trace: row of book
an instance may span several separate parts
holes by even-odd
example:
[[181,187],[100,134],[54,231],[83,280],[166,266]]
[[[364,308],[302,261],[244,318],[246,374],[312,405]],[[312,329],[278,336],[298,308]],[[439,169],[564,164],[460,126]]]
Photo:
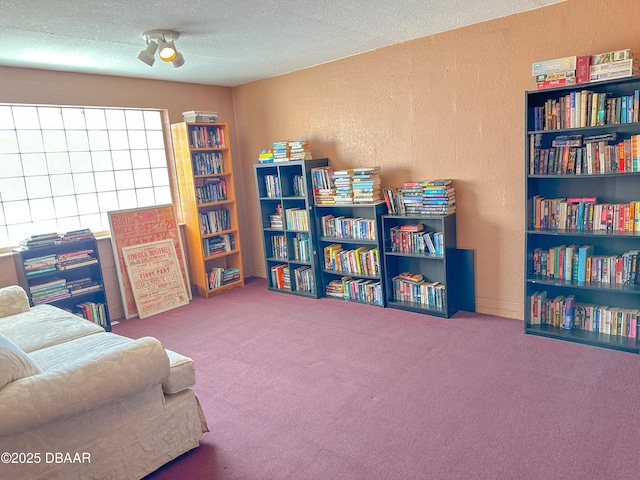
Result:
[[382,306],[384,301],[382,293],[381,282],[368,279],[354,279],[349,276],[344,276],[340,279],[333,280],[328,283],[326,289],[326,296],[345,300],[374,305]]
[[231,229],[230,211],[226,209],[220,209],[218,210],[213,210],[206,212],[199,212],[199,221],[201,234],[209,234]]
[[628,77],[640,75],[640,70],[629,48],[592,55],[570,56],[533,63],[532,72],[538,89],[552,88]]
[[380,275],[379,262],[379,253],[377,248],[371,248],[362,246],[354,249],[344,249],[341,244],[330,244],[323,248],[324,269],[336,272],[341,272],[374,277]]
[[189,129],[191,148],[226,148],[226,144],[223,127],[215,126],[190,126]]
[[196,200],[198,204],[215,202],[227,200],[227,188],[225,178],[208,178],[205,180],[196,180],[195,190]]
[[63,278],[50,278],[45,282],[38,283],[30,286],[29,291],[32,300],[35,305],[47,303],[69,297],[102,290],[102,284],[94,280],[90,277],[85,277],[74,280],[67,280]]
[[351,218],[343,216],[326,215],[321,217],[322,234],[324,237],[352,239],[360,240],[375,241],[377,233],[376,220],[369,218]]
[[640,232],[640,201],[634,201],[627,203],[597,203],[597,197],[546,198],[540,195],[535,195],[532,200],[532,228],[539,230],[602,231],[619,232]]
[[274,142],[272,148],[262,149],[259,151],[258,163],[268,163],[289,161],[306,160],[312,159],[309,143],[307,140],[288,140],[286,141],[282,141]]
[[600,135],[592,137],[595,141],[589,141],[589,137],[585,137],[585,143],[582,147],[582,135],[576,135],[574,139],[566,139],[579,145],[558,145],[554,142],[550,148],[541,148],[538,134],[530,136],[532,141],[529,168],[529,174],[562,175],[584,175],[640,172],[640,134],[618,141],[615,134]]
[[240,279],[240,271],[236,268],[232,268],[212,267],[210,271],[207,276],[207,284],[209,289],[215,289],[227,284],[232,283]]
[[635,89],[633,94],[615,96],[606,92],[594,92],[586,89],[579,91],[573,91],[557,98],[546,99],[543,105],[533,106],[534,124],[535,131],[543,131],[572,128],[582,128],[592,126],[598,126],[633,123],[638,122],[640,113],[640,90]]
[[635,338],[640,338],[638,330],[640,326],[639,318],[640,309],[616,308],[605,305],[599,305],[580,302],[576,302],[574,295],[549,297],[547,291],[536,291],[530,298],[530,325],[549,325],[567,330],[575,329],[622,337]]
[[87,301],[77,304],[74,309],[74,313],[79,316],[99,325],[105,329],[107,326],[107,318],[105,306],[103,303]]
[[278,259],[285,260],[288,258],[287,251],[287,243],[286,239],[284,235],[275,235],[271,237],[271,257]]
[[442,255],[444,243],[443,232],[432,232],[424,231],[424,224],[419,223],[417,224],[407,224],[390,228],[389,233],[391,251],[401,253]]
[[296,207],[292,208],[285,209],[285,215],[286,227],[288,230],[307,231],[309,230],[309,215],[307,210]]
[[393,297],[395,301],[402,302],[414,303],[427,308],[443,310],[446,304],[445,297],[445,285],[438,282],[433,282],[426,280],[422,274],[411,272],[403,272],[392,278],[393,292]]
[[222,152],[208,152],[206,153],[193,153],[193,169],[195,175],[201,175],[220,174],[224,173],[224,162]]
[[[312,259],[312,248],[310,236],[304,233],[297,233],[292,239],[292,252],[293,260],[297,261],[310,262]],[[284,260],[289,259],[288,250],[288,244],[285,235],[275,235],[271,237],[271,253],[273,258]]]
[[640,250],[634,250],[626,252],[619,255],[595,255],[593,245],[582,245],[572,244],[555,246],[550,248],[535,248],[533,252],[532,261],[533,274],[539,277],[566,281],[587,282],[598,282],[606,284],[640,284]]
[[235,250],[235,236],[232,232],[231,234],[224,234],[211,237],[203,239],[203,252],[205,257],[207,257],[218,254],[230,251]]
[[271,198],[281,198],[282,194],[279,177],[276,175],[269,174],[264,176],[266,197]]
[[94,256],[94,249],[87,249],[70,252],[55,254],[51,254],[25,259],[23,263],[26,277],[30,277],[61,270],[67,270],[86,266],[98,263],[98,259]]

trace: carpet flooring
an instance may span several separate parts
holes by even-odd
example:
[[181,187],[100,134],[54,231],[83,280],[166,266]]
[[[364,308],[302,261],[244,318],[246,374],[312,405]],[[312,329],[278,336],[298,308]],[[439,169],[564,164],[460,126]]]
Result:
[[188,479],[237,480],[371,479],[375,480],[446,479],[640,479],[640,386],[637,355],[526,335],[521,321],[465,312],[448,319],[324,298],[316,300],[268,291],[265,279],[249,278],[246,286],[210,299],[194,298],[190,304],[149,318],[121,320],[113,332],[134,338],[147,335],[157,337],[166,347],[195,359],[197,382],[195,389],[212,432],[205,434],[199,446],[148,476],[148,480]]

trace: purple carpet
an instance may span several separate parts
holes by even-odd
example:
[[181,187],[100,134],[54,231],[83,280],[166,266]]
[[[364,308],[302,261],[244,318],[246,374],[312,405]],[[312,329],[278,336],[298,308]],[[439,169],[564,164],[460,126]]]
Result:
[[189,305],[144,319],[121,320],[113,332],[135,338],[147,335],[157,337],[166,347],[195,359],[197,380],[196,389],[210,428],[199,446],[150,475],[147,479],[274,479],[406,480],[411,479],[562,479],[636,479],[640,477],[640,382],[637,375],[638,359],[636,355],[526,335],[521,321],[465,312],[448,319],[324,298],[315,300],[267,291],[265,279],[249,278],[246,286],[210,299],[194,298]]

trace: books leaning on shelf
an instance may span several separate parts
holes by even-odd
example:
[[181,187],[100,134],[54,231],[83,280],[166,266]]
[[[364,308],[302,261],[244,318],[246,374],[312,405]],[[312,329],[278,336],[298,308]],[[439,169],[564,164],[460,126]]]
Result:
[[195,193],[197,204],[209,203],[228,200],[227,193],[226,182],[224,178],[197,178],[195,181]]
[[315,292],[315,280],[313,270],[310,266],[305,265],[294,269],[294,275],[295,287],[296,291],[311,293]]
[[219,210],[213,210],[206,212],[199,212],[200,226],[200,230],[202,234],[207,234],[219,232],[230,229],[231,227],[230,212],[226,209],[221,209]]
[[376,220],[368,218],[347,218],[343,216],[326,215],[321,218],[322,231],[323,237],[338,238],[342,238],[373,241],[376,239]]
[[581,330],[622,337],[635,338],[640,338],[639,325],[640,310],[631,308],[620,308],[581,302],[576,302],[573,295],[561,295],[551,298],[546,291],[535,291],[530,298],[530,317],[532,325],[548,325],[567,330]]
[[220,174],[224,173],[224,164],[223,157],[221,152],[207,152],[203,153],[195,153],[192,155],[193,167],[193,171],[195,175],[203,175]]
[[226,145],[224,133],[224,128],[217,126],[190,126],[189,128],[191,148],[226,148]]
[[333,171],[330,166],[324,166],[322,167],[316,167],[311,169],[312,184],[314,192],[314,200],[316,205],[331,205],[335,204],[335,187],[332,179]]
[[99,303],[87,301],[76,305],[75,310],[75,314],[84,318],[103,327],[107,326],[106,325],[106,316],[105,307],[103,303]]
[[207,257],[222,253],[231,251],[235,249],[235,236],[232,232],[231,234],[224,234],[211,237],[203,239],[203,252],[205,257]]
[[323,250],[324,266],[327,271],[340,272],[374,277],[380,274],[379,262],[380,258],[379,253],[377,248],[370,248],[362,246],[354,249],[344,250],[341,244],[333,244],[326,246]]
[[280,289],[291,290],[291,285],[289,267],[287,264],[279,264],[271,267],[271,283],[274,288]]
[[211,271],[207,274],[207,282],[209,290],[220,287],[227,284],[232,283],[240,279],[240,271],[236,268],[232,268],[212,267]]
[[419,230],[410,230],[403,228],[409,225],[396,226],[389,229],[389,236],[391,244],[391,251],[401,253],[443,255],[443,232],[430,232],[422,230],[423,225],[419,224],[415,226]]
[[395,301],[412,303],[418,304],[424,307],[435,309],[445,309],[445,287],[442,283],[428,281],[421,273],[403,272],[392,278],[393,292],[393,297]]

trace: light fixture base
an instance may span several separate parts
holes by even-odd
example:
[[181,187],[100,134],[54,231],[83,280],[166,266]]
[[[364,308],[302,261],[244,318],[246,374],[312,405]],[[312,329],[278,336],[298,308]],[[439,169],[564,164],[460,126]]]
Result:
[[163,30],[157,29],[155,30],[151,30],[145,31],[142,35],[142,37],[148,40],[153,39],[163,38],[166,42],[173,42],[179,38],[179,33],[174,31],[168,30]]

